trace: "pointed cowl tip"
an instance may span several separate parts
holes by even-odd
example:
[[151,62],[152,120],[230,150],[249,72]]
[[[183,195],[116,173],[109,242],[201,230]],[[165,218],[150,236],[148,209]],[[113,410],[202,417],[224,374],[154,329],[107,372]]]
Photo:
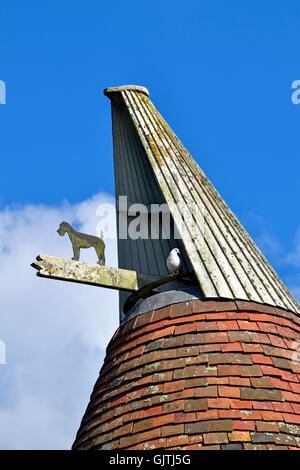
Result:
[[105,96],[109,96],[110,94],[115,93],[121,92],[126,90],[130,91],[134,91],[138,92],[143,93],[149,97],[149,93],[148,89],[142,86],[134,85],[125,85],[123,86],[113,87],[105,88],[103,92]]

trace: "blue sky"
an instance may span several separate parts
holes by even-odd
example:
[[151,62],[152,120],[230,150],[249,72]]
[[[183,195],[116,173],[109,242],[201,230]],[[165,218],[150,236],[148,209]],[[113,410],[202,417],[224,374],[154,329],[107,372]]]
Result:
[[[29,208],[43,208],[44,212],[56,210],[55,224],[66,212],[66,204],[75,213],[80,204],[100,194],[99,200],[114,194],[110,101],[102,94],[105,87],[127,84],[146,85],[153,102],[266,255],[281,277],[300,299],[300,234],[299,230],[300,170],[299,147],[300,106],[291,103],[292,82],[300,78],[300,5],[298,0],[281,1],[277,0],[194,0],[154,0],[150,2],[133,0],[87,0],[2,0],[0,6],[0,80],[4,80],[7,88],[6,105],[0,105],[0,212],[13,220],[23,220],[25,226],[29,223],[24,215]],[[25,250],[47,251],[47,244],[35,238],[35,245],[25,243]],[[82,409],[87,403],[88,387],[95,377],[96,364],[87,381],[86,391],[77,399],[82,401]],[[64,447],[76,429],[72,429],[54,445]],[[12,230],[3,230],[3,247],[7,245]],[[92,217],[80,221],[92,228]],[[49,232],[57,230],[45,222],[44,230]],[[27,297],[26,309],[30,310],[31,297]],[[83,411],[79,405],[75,421]],[[74,335],[80,335],[81,322]],[[92,360],[99,365],[97,353]],[[49,246],[59,247],[49,239]],[[18,316],[23,302],[20,298]]]
[[0,39],[1,77],[7,84],[7,105],[0,108],[1,146],[0,200],[3,205],[13,202],[39,202],[55,204],[65,198],[72,202],[78,202],[100,191],[114,193],[110,104],[101,92],[107,86],[132,83],[148,86],[150,97],[228,203],[241,217],[252,212],[259,215],[284,244],[291,243],[298,225],[297,206],[300,191],[299,178],[299,107],[291,104],[291,82],[299,78],[300,47],[299,42],[300,6],[298,0],[280,1],[177,1],[113,1],[108,4],[100,0],[29,1],[1,1],[0,9],[1,27]]

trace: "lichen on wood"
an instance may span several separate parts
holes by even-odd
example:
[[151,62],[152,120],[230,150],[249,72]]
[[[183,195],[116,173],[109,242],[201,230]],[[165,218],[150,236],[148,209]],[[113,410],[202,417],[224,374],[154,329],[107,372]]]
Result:
[[139,273],[135,271],[111,267],[101,266],[84,262],[70,260],[62,258],[54,257],[41,254],[37,256],[36,261],[31,266],[38,270],[37,275],[43,277],[98,286],[108,288],[133,292],[152,282],[158,281],[162,277],[146,273]]

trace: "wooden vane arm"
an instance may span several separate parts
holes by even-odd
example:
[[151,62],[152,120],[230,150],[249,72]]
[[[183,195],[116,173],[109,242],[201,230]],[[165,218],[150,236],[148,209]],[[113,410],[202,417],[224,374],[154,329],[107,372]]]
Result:
[[144,273],[139,273],[135,271],[123,269],[101,266],[97,264],[92,264],[44,255],[37,255],[36,261],[30,265],[38,270],[37,275],[42,277],[80,283],[114,289],[134,292],[150,283],[160,280],[161,276]]

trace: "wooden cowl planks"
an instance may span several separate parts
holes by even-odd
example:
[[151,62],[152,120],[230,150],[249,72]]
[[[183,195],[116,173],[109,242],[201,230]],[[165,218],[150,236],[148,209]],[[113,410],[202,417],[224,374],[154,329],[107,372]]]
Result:
[[[107,89],[104,93],[111,98],[117,95],[120,105],[127,110],[144,151],[139,153],[139,157],[147,160],[158,184],[157,197],[161,200],[160,191],[169,207],[174,220],[182,236],[185,253],[195,272],[205,297],[210,298],[226,298],[250,300],[287,308],[300,313],[300,307],[237,219],[222,199],[216,190],[151,102],[147,93],[139,87],[130,86]],[[114,145],[119,145],[119,152],[122,152],[122,143],[120,139]],[[183,222],[182,214],[186,215]]]

